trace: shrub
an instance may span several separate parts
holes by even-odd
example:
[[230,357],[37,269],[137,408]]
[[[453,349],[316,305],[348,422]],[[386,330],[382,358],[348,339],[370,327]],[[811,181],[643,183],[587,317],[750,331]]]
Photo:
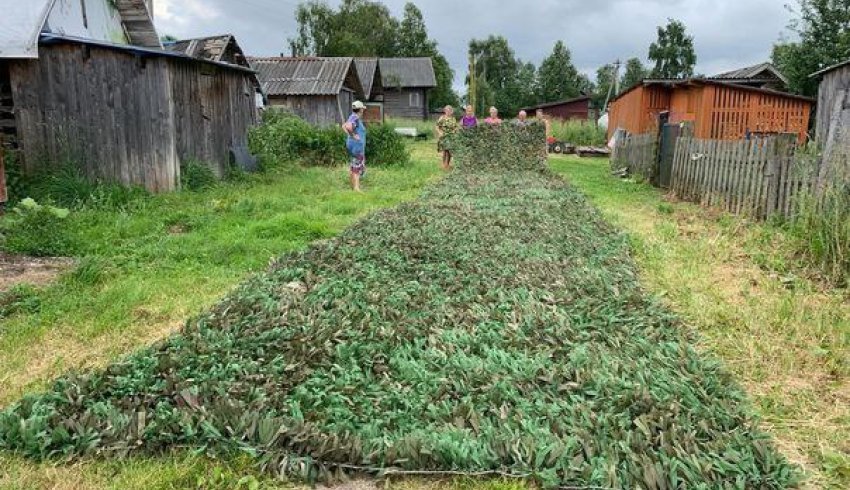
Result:
[[181,166],[181,186],[184,190],[193,191],[197,191],[211,188],[218,184],[218,179],[210,167],[202,162],[194,161],[189,161]]
[[581,121],[574,120],[568,121],[562,121],[556,120],[552,122],[552,132],[554,137],[560,141],[578,146],[603,146],[607,141],[606,131],[593,122]]
[[249,136],[250,150],[260,156],[262,168],[266,170],[297,163],[313,166],[330,166],[341,165],[346,161],[345,138],[341,128],[317,128],[288,112],[275,110],[265,112],[263,124],[251,130]]
[[368,127],[366,154],[368,164],[376,166],[406,165],[410,163],[410,155],[404,141],[403,137],[395,132],[395,127],[387,124],[375,124]]
[[31,198],[27,198],[20,202],[2,224],[1,230],[3,235],[2,248],[9,252],[37,256],[60,256],[71,255],[75,249],[74,242],[69,231],[68,222],[69,210],[46,205],[41,205]]

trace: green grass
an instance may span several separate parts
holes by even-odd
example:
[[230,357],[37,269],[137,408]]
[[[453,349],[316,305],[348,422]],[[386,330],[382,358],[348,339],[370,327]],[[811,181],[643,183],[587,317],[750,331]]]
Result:
[[664,298],[701,335],[701,348],[722,358],[738,380],[745,386],[763,420],[763,426],[772,434],[787,457],[807,470],[809,478],[806,488],[850,489],[850,302],[847,289],[833,289],[819,279],[818,272],[807,269],[808,259],[797,254],[797,239],[774,225],[754,223],[687,203],[669,202],[662,192],[647,185],[611,178],[607,161],[569,157],[553,157],[551,166],[587,194],[611,222],[628,232],[645,287]]
[[514,141],[523,151],[494,158],[488,150],[471,157],[453,174],[431,187],[417,200],[369,216],[336,238],[280,258],[172,337],[87,376],[63,376],[44,394],[28,397],[0,414],[0,446],[37,458],[118,457],[127,454],[153,454],[183,447],[206,448],[218,454],[249,453],[270,473],[301,478],[328,478],[342,465],[436,471],[501,472],[527,476],[552,489],[562,485],[606,487],[786,488],[796,477],[755,425],[743,393],[715,360],[696,351],[678,319],[641,288],[626,240],[573,188],[538,166],[544,128],[481,131],[483,141]]

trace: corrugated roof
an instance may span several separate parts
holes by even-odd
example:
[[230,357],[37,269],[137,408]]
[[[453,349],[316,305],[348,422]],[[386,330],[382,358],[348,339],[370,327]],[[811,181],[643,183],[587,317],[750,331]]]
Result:
[[623,97],[637,88],[654,85],[663,85],[672,88],[689,85],[711,84],[772,95],[814,103],[817,101],[812,98],[771,89],[751,86],[719,80],[703,78],[691,78],[687,79],[646,79],[621,93],[611,101],[613,102]]
[[435,74],[431,58],[381,58],[379,61],[382,83],[385,88],[393,87],[400,88],[432,88],[437,86]]
[[378,73],[378,58],[358,58],[354,60],[363,90],[364,99],[371,99],[374,82]]
[[830,72],[848,65],[850,65],[850,60],[846,60],[830,66],[829,66],[810,75],[810,78],[816,78],[826,74]]
[[338,95],[346,85],[359,95],[363,95],[363,91],[353,58],[320,58],[316,57],[304,58],[272,57],[274,58],[249,58],[249,63],[257,71],[265,92],[268,96],[321,95]]
[[537,105],[524,108],[521,110],[530,111],[534,111],[532,110],[547,108],[579,102],[592,100],[590,96],[586,95],[574,98],[555,102],[539,104]]
[[81,44],[101,47],[104,48],[127,52],[142,56],[175,58],[193,62],[202,63],[213,65],[226,69],[238,71],[254,75],[255,71],[250,68],[226,63],[222,63],[191,57],[182,53],[147,47],[122,44],[108,43],[110,42],[47,33],[40,35],[41,44],[46,45],[66,43]]
[[38,40],[46,20],[55,0],[0,0],[0,12],[3,12],[3,17],[0,23],[0,58],[38,58]]
[[[770,81],[773,79],[778,79],[787,84],[788,80],[773,64],[766,62],[757,65],[746,67],[716,75],[708,78],[716,80],[726,80],[733,81],[737,80],[766,81]],[[765,71],[769,72],[769,76],[762,76]]]

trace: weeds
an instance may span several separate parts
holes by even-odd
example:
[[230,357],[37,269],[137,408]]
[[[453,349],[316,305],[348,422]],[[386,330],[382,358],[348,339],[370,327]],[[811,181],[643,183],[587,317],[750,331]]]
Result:
[[572,120],[568,121],[554,120],[552,123],[552,132],[554,137],[560,141],[578,146],[602,146],[607,143],[606,130],[602,128],[593,122],[587,121]]
[[41,301],[38,291],[27,285],[20,285],[4,292],[0,292],[0,319],[6,318],[16,314],[32,314],[37,312],[41,305]]
[[181,186],[184,190],[195,191],[210,189],[218,184],[218,179],[210,166],[202,162],[192,160],[187,162],[181,166],[181,173],[180,178],[181,182]]
[[70,212],[66,209],[58,208],[48,205],[42,205],[30,198],[22,200],[13,210],[11,214],[0,222],[0,248],[10,253],[23,254],[39,257],[54,256],[68,256],[73,254],[76,249],[76,245],[67,223]]

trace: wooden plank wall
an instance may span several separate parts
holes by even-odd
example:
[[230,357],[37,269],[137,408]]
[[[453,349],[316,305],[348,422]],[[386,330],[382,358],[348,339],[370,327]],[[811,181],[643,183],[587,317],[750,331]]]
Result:
[[[428,110],[427,91],[423,89],[399,89],[387,88],[384,94],[384,105],[385,117],[390,118],[403,118],[410,119],[427,120]],[[413,92],[419,93],[419,106],[415,107],[410,105],[410,97]]]
[[168,59],[174,102],[174,111],[177,151],[181,163],[192,161],[208,164],[218,177],[225,176],[229,166],[230,149],[235,146],[248,147],[247,135],[249,128],[258,123],[255,107],[255,91],[249,74],[206,64],[179,59]]
[[269,98],[269,102],[271,106],[286,109],[297,115],[309,123],[318,126],[327,126],[340,124],[343,122],[340,113],[338,97],[332,96],[278,96]]
[[619,140],[612,154],[612,169],[616,171],[625,168],[630,175],[639,176],[646,180],[651,182],[656,179],[658,170],[658,137],[655,132],[635,135],[629,135]]
[[706,139],[731,140],[740,140],[746,138],[748,133],[759,135],[765,135],[787,133],[796,133],[799,143],[806,142],[811,112],[811,104],[805,101],[782,96],[748,90],[742,88],[721,86],[708,86],[703,90],[708,98],[707,110],[704,115],[704,124],[697,125],[697,136]]
[[816,115],[816,140],[822,149],[825,147],[832,127],[837,99],[843,99],[844,95],[844,91],[850,89],[850,65],[837,69],[824,75],[819,87],[818,104],[818,109]]
[[795,166],[794,152],[796,136],[792,134],[759,139],[739,141],[708,140],[685,137],[678,138],[670,190],[681,199],[760,219],[776,216],[792,217],[803,203],[801,197],[810,193],[815,181],[811,169],[800,169]]
[[164,58],[140,58],[121,51],[74,44],[41,46],[39,60],[19,60],[11,63],[10,68],[19,142],[25,170],[30,173],[68,163],[78,166],[89,178],[140,186],[154,192],[173,190],[179,186],[179,162],[176,154],[173,109],[168,65]]

